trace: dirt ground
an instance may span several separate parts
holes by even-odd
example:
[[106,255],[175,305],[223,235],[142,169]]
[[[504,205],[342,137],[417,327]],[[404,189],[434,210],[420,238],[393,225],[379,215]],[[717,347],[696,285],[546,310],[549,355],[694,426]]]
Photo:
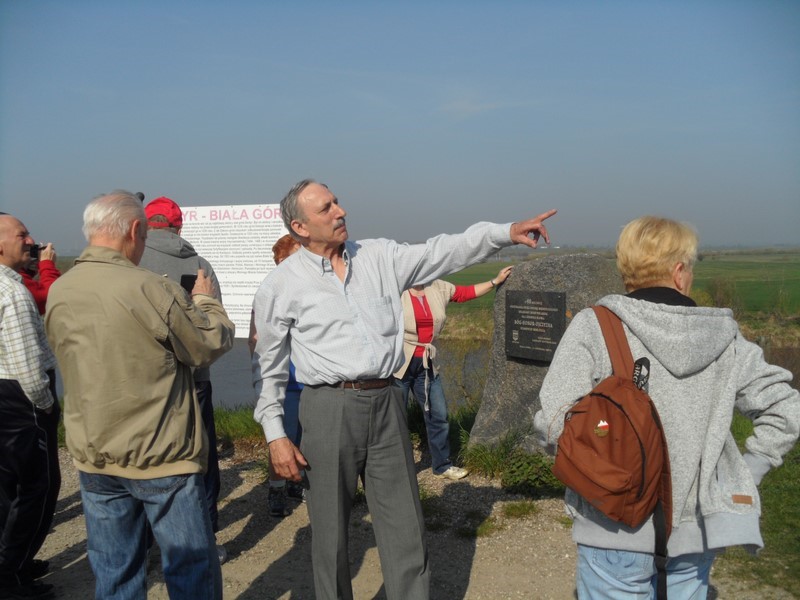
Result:
[[[505,518],[502,505],[521,499],[504,492],[497,482],[473,475],[459,482],[446,482],[432,477],[424,462],[419,462],[419,478],[426,514],[432,582],[431,597],[436,600],[500,600],[520,598],[566,600],[574,598],[575,549],[568,526],[563,523],[563,504],[556,499],[538,501],[536,513],[522,518]],[[233,453],[221,461],[222,481],[218,542],[225,545],[230,558],[222,567],[225,599],[313,600],[310,551],[311,534],[305,504],[291,503],[292,513],[283,519],[271,518],[267,510],[267,487],[257,460],[266,454],[263,445],[237,447]],[[85,550],[86,531],[81,507],[77,473],[65,453],[62,457],[63,484],[52,531],[38,557],[51,561],[51,572],[42,580],[53,584],[58,598],[81,600],[93,597],[94,581]],[[351,525],[351,568],[355,598],[375,600],[385,598],[378,555],[366,505],[362,501],[355,508]],[[792,597],[784,592],[737,581],[714,572],[710,597],[743,600],[783,599]],[[149,565],[149,599],[168,599],[157,557]],[[490,531],[484,535],[474,535],[480,522]]]

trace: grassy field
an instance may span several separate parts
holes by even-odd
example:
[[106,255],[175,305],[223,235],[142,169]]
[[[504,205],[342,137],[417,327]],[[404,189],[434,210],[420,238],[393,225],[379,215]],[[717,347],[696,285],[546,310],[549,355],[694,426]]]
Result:
[[695,268],[695,288],[707,291],[714,299],[727,300],[732,307],[745,312],[776,312],[784,316],[797,315],[800,311],[800,250],[786,253],[769,252],[707,253]]
[[[708,293],[717,304],[732,306],[744,312],[770,312],[779,311],[785,316],[800,314],[800,248],[792,251],[705,252],[695,267],[694,289]],[[515,263],[505,262],[490,262],[473,266],[443,279],[458,285],[470,285],[492,279],[502,267]],[[474,311],[493,306],[494,295],[490,293],[483,297],[461,305],[451,304],[449,308],[455,314],[464,311]]]
[[[442,278],[456,285],[472,285],[483,282],[489,281],[495,277],[502,268],[515,263],[507,262],[495,262],[491,262],[475,265],[457,273]],[[495,293],[490,292],[481,297],[464,303],[453,303],[449,304],[447,310],[448,316],[454,314],[467,313],[491,309],[494,303]]]

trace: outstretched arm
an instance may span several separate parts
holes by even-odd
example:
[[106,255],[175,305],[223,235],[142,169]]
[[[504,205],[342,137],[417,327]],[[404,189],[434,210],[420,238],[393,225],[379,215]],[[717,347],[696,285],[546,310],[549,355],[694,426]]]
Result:
[[[557,210],[552,209],[532,219],[513,223],[510,232],[510,236],[514,244],[523,244],[534,248],[536,247],[541,236],[548,245],[550,242],[549,235],[543,221],[556,214]],[[530,234],[534,234],[531,239]]]
[[497,275],[490,281],[479,283],[474,285],[475,298],[485,295],[486,293],[502,284],[508,277],[513,267],[511,266],[507,266],[500,270]]

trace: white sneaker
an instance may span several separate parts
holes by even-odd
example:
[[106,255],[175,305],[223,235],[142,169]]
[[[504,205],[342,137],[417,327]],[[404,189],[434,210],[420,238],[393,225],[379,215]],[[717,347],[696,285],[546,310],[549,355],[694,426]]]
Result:
[[463,478],[468,475],[468,471],[462,468],[454,466],[450,466],[448,469],[443,472],[438,474],[434,473],[435,476],[452,480],[458,480]]

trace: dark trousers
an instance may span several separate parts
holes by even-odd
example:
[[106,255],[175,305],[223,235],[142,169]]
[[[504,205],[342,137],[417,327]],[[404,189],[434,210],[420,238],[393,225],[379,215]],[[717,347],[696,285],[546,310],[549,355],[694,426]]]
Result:
[[364,478],[366,495],[382,567],[386,597],[390,600],[428,600],[430,577],[423,517],[401,389],[391,385],[385,388],[365,391],[337,389],[325,386],[304,388],[300,405],[300,419],[303,429],[301,450],[308,462],[308,507],[312,533],[312,562],[317,600],[353,600],[348,551],[350,516],[359,476]]
[[52,412],[48,415],[40,411],[36,412],[40,423],[45,431],[47,439],[47,448],[48,470],[50,483],[45,501],[43,518],[32,545],[31,558],[35,556],[41,548],[51,528],[61,485],[61,475],[58,454],[58,443],[57,434],[61,411],[56,401]]
[[51,482],[48,453],[48,436],[46,430],[39,421],[41,414],[25,395],[18,383],[12,380],[0,380],[0,525],[0,581],[9,581],[23,570],[39,548],[35,546],[43,528],[45,537],[49,524],[45,516]]
[[220,491],[220,475],[218,457],[216,432],[214,420],[214,411],[212,401],[212,386],[210,381],[195,382],[195,388],[204,426],[209,443],[207,468],[204,478],[204,483],[210,519],[215,533],[219,530],[218,525],[218,515],[217,504]]

